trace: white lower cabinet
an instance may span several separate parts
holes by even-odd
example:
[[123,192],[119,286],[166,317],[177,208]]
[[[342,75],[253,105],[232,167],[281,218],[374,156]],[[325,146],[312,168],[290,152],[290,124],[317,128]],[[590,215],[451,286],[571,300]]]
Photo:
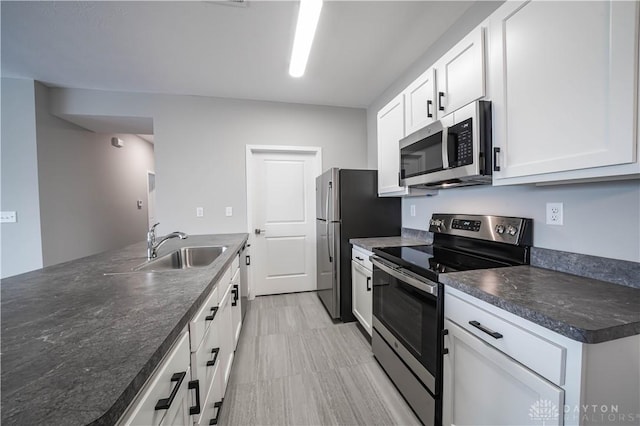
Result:
[[548,426],[562,424],[559,411],[563,405],[564,391],[453,323],[445,319],[445,329],[449,330],[444,342],[449,353],[444,357],[443,408],[443,423],[449,425],[539,425],[543,419]]
[[355,246],[352,251],[352,260],[351,264],[352,280],[352,311],[354,315],[370,336],[372,333],[372,307],[373,303],[372,292],[372,267],[369,258],[373,253]]
[[146,425],[150,426],[163,425],[176,425],[181,424],[185,425],[189,423],[190,394],[189,390],[190,374],[189,345],[189,333],[185,330],[159,366],[118,424],[123,425]]
[[443,379],[443,425],[583,425],[626,424],[630,421],[637,421],[640,410],[640,334],[595,344],[587,344],[576,341],[445,285]]
[[118,425],[164,426],[175,425],[213,425],[217,423],[230,374],[236,346],[242,326],[240,308],[238,256],[236,256],[189,324],[147,383],[119,421]]

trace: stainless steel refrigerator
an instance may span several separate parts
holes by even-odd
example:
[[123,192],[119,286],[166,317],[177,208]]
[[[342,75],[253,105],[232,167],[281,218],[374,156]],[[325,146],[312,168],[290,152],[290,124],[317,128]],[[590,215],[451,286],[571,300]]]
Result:
[[340,319],[345,322],[355,321],[352,311],[351,262],[351,247],[349,240],[353,238],[399,236],[401,231],[401,202],[399,198],[378,198],[377,193],[377,170],[356,170],[332,168],[316,178],[316,221],[317,255],[317,280],[318,296],[333,319]]

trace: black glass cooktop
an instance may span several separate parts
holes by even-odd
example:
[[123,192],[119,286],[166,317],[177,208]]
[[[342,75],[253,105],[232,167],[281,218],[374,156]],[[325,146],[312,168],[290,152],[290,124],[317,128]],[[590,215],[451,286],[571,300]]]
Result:
[[373,249],[375,254],[414,272],[433,280],[438,278],[436,274],[460,271],[501,267],[510,266],[510,264],[481,256],[431,245],[424,245],[420,246],[390,247]]

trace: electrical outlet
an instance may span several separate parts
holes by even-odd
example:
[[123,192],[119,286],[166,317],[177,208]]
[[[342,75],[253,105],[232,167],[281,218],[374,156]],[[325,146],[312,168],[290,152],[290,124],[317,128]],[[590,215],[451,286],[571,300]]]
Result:
[[204,215],[204,211],[203,207],[197,207],[196,210],[196,217],[203,217]]
[[553,225],[563,225],[563,203],[553,202],[555,203],[546,203],[546,224]]
[[417,216],[416,215],[416,206],[414,205],[410,205],[410,215],[413,217]]
[[0,223],[15,223],[17,220],[16,211],[4,211],[0,212]]
[[232,216],[233,212],[232,214],[232,207],[226,207],[225,212],[226,216],[228,217]]

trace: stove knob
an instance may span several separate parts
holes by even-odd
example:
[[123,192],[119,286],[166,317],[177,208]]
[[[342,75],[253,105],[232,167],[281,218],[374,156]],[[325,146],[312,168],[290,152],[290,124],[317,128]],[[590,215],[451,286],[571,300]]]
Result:
[[511,225],[510,224],[507,228],[507,233],[512,236],[515,236],[517,232],[517,228],[515,226]]
[[505,229],[504,225],[498,224],[497,226],[496,224],[495,231],[499,234],[503,234],[505,230]]

